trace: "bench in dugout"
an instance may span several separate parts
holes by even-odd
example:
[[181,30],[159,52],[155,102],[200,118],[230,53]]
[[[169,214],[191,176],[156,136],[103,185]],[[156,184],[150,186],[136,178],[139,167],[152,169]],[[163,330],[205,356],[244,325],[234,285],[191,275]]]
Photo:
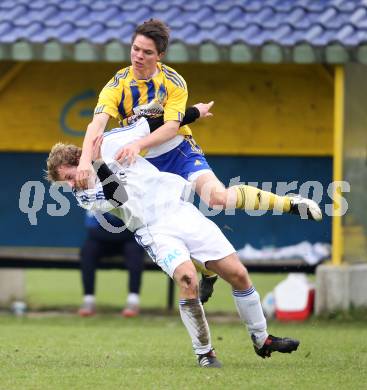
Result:
[[[12,247],[0,246],[0,268],[45,269],[80,269],[79,248],[57,247]],[[101,259],[98,265],[98,269],[114,269],[127,270],[121,256],[109,256]],[[174,306],[174,282],[168,277],[167,304],[167,309],[172,310]],[[149,257],[145,257],[144,270],[155,271],[162,271]]]
[[[53,247],[6,247],[4,246],[0,248],[0,268],[19,268],[26,269],[39,268],[46,269],[50,268],[55,269],[80,269],[79,248]],[[316,265],[309,265],[301,259],[288,259],[286,260],[271,260],[251,261],[247,260],[243,262],[249,272],[258,272],[285,273],[292,272],[315,273]],[[121,256],[104,257],[99,263],[98,269],[117,269],[126,270],[125,264],[121,260]],[[167,309],[172,310],[174,306],[174,298],[175,292],[173,279],[168,278],[167,299]],[[145,258],[144,270],[157,271],[163,272],[149,257]]]

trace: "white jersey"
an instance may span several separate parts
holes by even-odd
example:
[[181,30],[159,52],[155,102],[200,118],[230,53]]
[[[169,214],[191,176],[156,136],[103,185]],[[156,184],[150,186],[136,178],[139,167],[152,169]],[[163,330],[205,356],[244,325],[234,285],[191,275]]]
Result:
[[115,153],[123,146],[133,142],[149,134],[150,130],[146,119],[142,118],[137,122],[127,127],[115,129],[105,133],[101,151],[103,159],[124,184],[129,199],[122,205],[115,208],[105,198],[100,181],[96,177],[94,188],[74,192],[79,204],[84,208],[94,212],[111,212],[123,220],[129,230],[135,231],[143,226],[146,226],[164,217],[165,213],[174,210],[177,206],[191,191],[191,184],[180,176],[169,173],[161,172],[141,156],[137,156],[136,162],[128,166],[125,162],[122,166],[114,160]]

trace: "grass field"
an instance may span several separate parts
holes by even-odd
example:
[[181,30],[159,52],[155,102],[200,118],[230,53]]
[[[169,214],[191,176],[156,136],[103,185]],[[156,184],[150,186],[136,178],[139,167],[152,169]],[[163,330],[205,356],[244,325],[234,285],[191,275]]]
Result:
[[[230,314],[227,318],[213,313],[225,310],[234,313],[232,299],[224,284],[218,284],[214,298],[208,307],[213,342],[224,367],[220,370],[197,369],[188,336],[177,315],[152,315],[150,310],[144,310],[141,318],[125,320],[118,315],[124,299],[125,276],[117,272],[100,272],[98,300],[101,304],[101,313],[94,318],[82,319],[72,314],[80,302],[79,274],[71,271],[28,271],[27,276],[29,305],[41,309],[58,309],[51,312],[30,312],[25,318],[17,318],[5,313],[0,316],[0,389],[214,389],[346,389],[365,389],[367,381],[367,328],[364,321],[313,319],[303,324],[282,324],[271,322],[268,327],[275,334],[292,336],[302,339],[299,351],[290,355],[274,355],[271,359],[263,360],[255,355],[245,329]],[[166,282],[162,275],[155,273],[146,273],[143,300],[144,307],[165,308]],[[262,294],[283,276],[257,275],[254,280]]]

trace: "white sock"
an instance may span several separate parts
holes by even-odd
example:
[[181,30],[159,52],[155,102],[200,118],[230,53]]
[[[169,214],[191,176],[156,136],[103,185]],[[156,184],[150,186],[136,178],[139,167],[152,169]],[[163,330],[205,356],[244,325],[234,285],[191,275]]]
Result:
[[251,337],[253,342],[257,347],[261,348],[268,336],[267,329],[267,323],[262,309],[259,295],[253,286],[248,289],[244,290],[233,290],[233,295],[236,306],[241,319],[244,321],[247,326],[248,331]]
[[179,307],[181,318],[191,338],[194,351],[197,355],[204,354],[208,352],[212,349],[211,342],[210,332],[208,324],[205,315],[203,307],[199,299],[180,299],[179,303]]
[[140,298],[139,294],[135,293],[129,293],[127,297],[127,304],[130,305],[135,306],[139,306],[140,302]]
[[84,303],[89,304],[94,304],[95,302],[95,296],[93,295],[84,295]]

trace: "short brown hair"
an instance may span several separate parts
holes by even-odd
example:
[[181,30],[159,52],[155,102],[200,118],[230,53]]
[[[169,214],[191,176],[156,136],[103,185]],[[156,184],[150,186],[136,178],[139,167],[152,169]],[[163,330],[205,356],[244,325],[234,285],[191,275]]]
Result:
[[58,170],[62,165],[69,166],[77,166],[82,152],[81,148],[71,144],[56,143],[52,148],[46,161],[47,165],[46,175],[46,179],[51,182],[59,181],[59,174]]
[[132,43],[133,43],[137,35],[142,35],[153,40],[155,44],[158,54],[165,52],[167,50],[170,32],[168,26],[163,22],[157,19],[149,19],[142,24],[137,26],[133,35],[132,39]]

